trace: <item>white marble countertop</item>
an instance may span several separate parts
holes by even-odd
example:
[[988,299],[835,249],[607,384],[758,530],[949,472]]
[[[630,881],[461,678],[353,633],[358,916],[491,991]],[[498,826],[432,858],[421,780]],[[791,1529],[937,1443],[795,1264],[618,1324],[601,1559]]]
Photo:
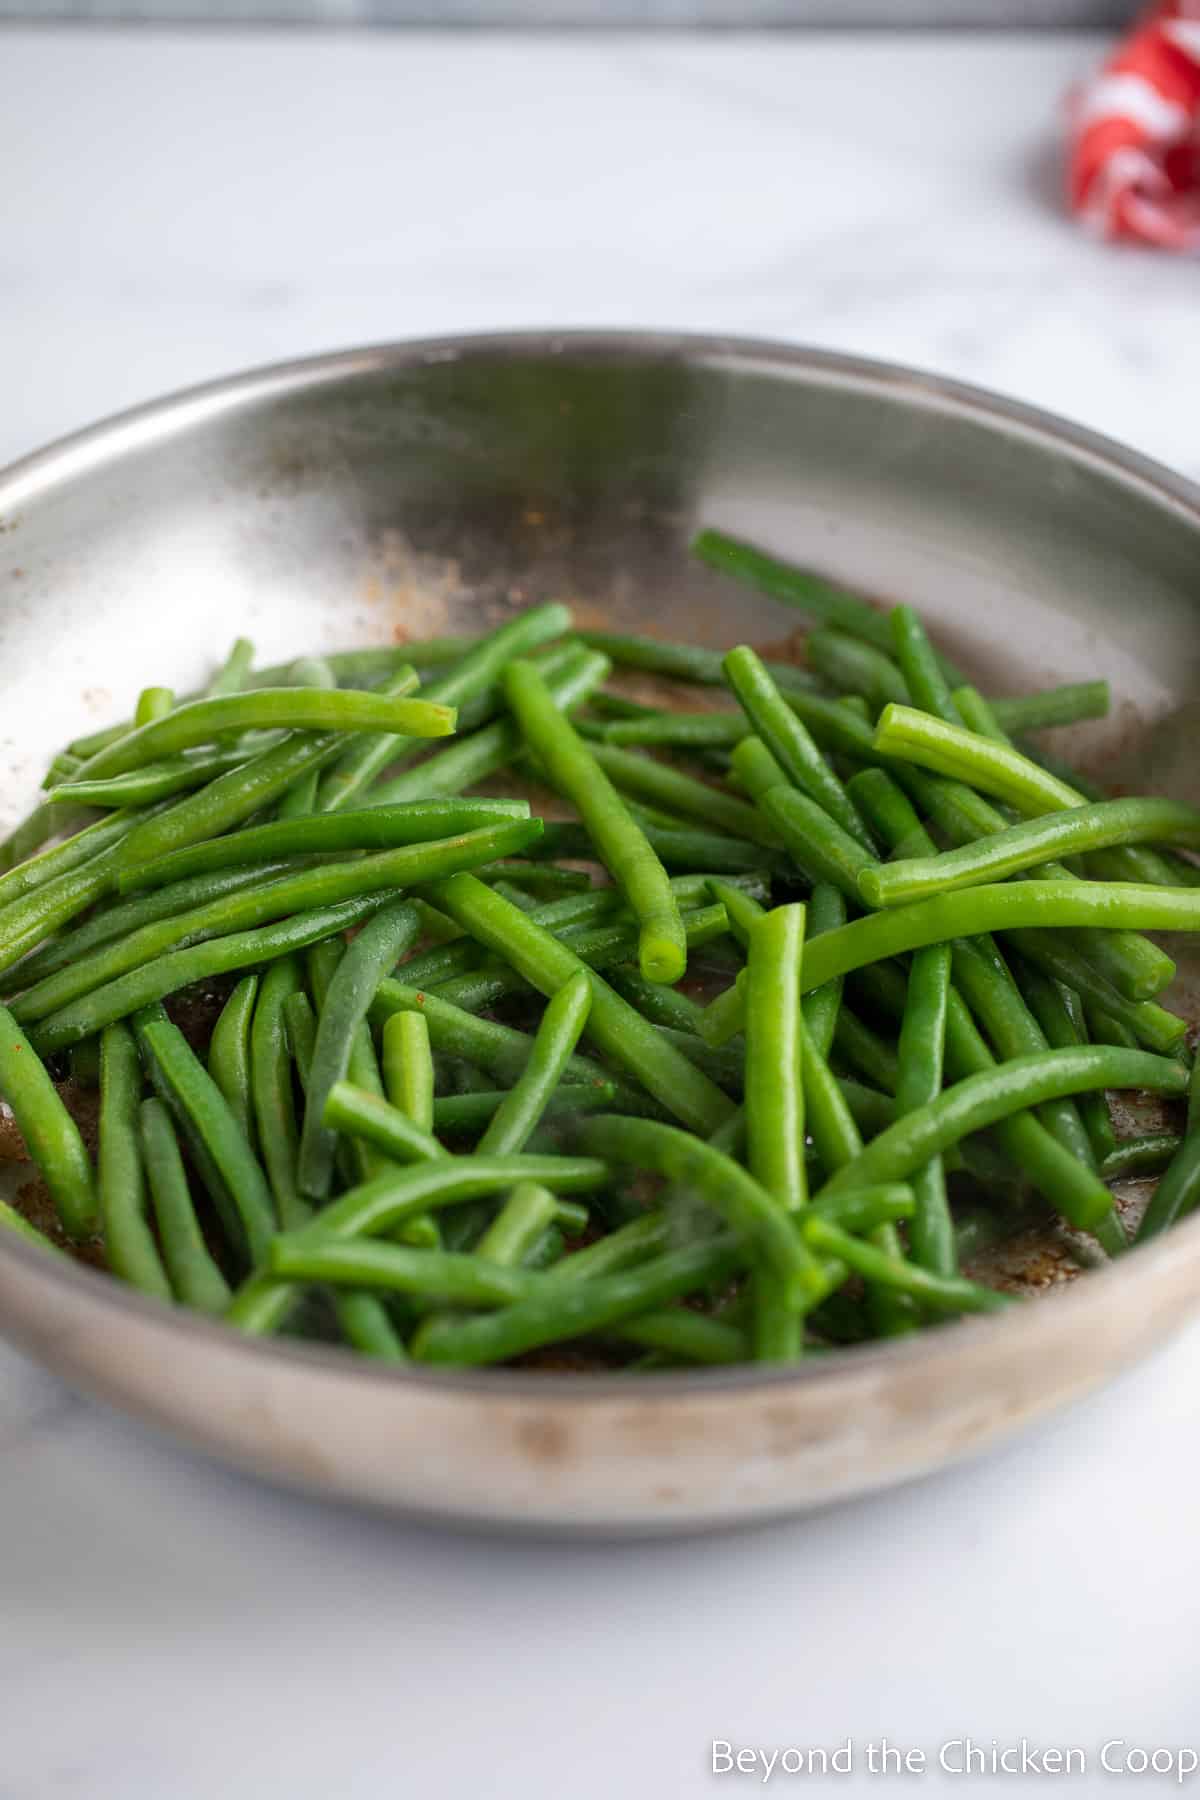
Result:
[[[1096,246],[1063,221],[1056,202],[1055,135],[1061,95],[1100,47],[1086,37],[451,38],[0,30],[0,462],[112,409],[230,369],[324,348],[415,334],[537,324],[631,325],[744,331],[876,354],[975,380],[1071,415],[1200,477],[1196,265]],[[521,1547],[438,1536],[291,1499],[196,1462],[78,1399],[11,1351],[0,1349],[0,1800],[158,1800],[571,1794],[573,1800],[708,1792],[712,1739],[775,1747],[856,1741],[860,1768],[833,1791],[873,1790],[861,1762],[871,1736],[933,1751],[949,1739],[1085,1747],[1092,1771],[1072,1791],[1106,1791],[1095,1757],[1106,1739],[1175,1746],[1194,1736],[1200,1328],[1106,1394],[970,1469],[814,1519],[743,1537],[628,1550]],[[1045,1775],[1006,1777],[1001,1791],[1042,1791]]]

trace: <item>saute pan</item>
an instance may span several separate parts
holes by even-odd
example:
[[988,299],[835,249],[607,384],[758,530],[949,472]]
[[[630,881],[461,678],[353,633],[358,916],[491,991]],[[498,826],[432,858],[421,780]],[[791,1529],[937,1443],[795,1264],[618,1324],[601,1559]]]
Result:
[[[581,620],[712,644],[778,644],[797,629],[797,617],[690,564],[685,545],[698,522],[719,525],[877,596],[919,604],[956,661],[1003,693],[1104,673],[1118,698],[1111,719],[1082,729],[1068,748],[1077,761],[1189,799],[1184,705],[1200,688],[1200,494],[1170,473],[1077,428],[982,393],[880,364],[727,339],[541,334],[419,343],[339,354],[237,377],[139,410],[57,445],[0,475],[0,666],[3,670],[3,812],[25,811],[49,753],[67,738],[126,714],[145,681],[194,686],[235,634],[250,634],[262,657],[490,625],[530,601],[568,598]],[[1179,1327],[1200,1296],[1200,1218],[1112,1266],[1076,1279],[1050,1237],[1023,1242],[1004,1271],[1038,1293],[1026,1307],[905,1340],[821,1356],[798,1368],[629,1377],[548,1372],[381,1370],[330,1349],[245,1340],[215,1324],[152,1304],[95,1270],[67,1266],[15,1241],[0,1243],[0,1331],[76,1385],[223,1459],[290,1484],[412,1514],[540,1530],[661,1533],[766,1518],[896,1482],[976,1451],[1109,1378]]]

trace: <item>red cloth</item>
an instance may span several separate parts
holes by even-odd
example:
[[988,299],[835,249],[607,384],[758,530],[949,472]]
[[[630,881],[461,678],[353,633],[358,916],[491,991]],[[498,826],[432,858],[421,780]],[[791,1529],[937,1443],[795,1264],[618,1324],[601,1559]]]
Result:
[[1177,250],[1200,250],[1200,0],[1166,0],[1151,6],[1095,79],[1081,90],[1074,103],[1068,188],[1071,207],[1100,234]]

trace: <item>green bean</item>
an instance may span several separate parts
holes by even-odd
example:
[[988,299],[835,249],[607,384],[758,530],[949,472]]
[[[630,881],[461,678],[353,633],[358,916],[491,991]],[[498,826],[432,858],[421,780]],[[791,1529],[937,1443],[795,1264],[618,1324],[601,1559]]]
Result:
[[1100,1164],[1100,1174],[1105,1183],[1159,1173],[1169,1166],[1186,1140],[1178,1133],[1166,1132],[1139,1136],[1119,1141]]
[[65,841],[29,858],[0,876],[0,918],[12,902],[21,899],[55,879],[75,870],[130,833],[144,815],[136,811],[117,813],[87,826]]
[[1074,807],[1013,825],[991,836],[940,854],[877,866],[864,875],[859,886],[873,907],[887,906],[998,879],[1056,858],[1078,855],[1098,848],[1147,842],[1174,843],[1200,848],[1200,811],[1162,799],[1122,799]]
[[482,1155],[510,1155],[522,1150],[544,1111],[546,1103],[562,1079],[594,1004],[590,977],[582,968],[559,988],[548,1001],[527,1062],[519,1078],[493,1116],[477,1148]]
[[[754,728],[741,713],[711,711],[690,713],[648,711],[639,717],[613,720],[599,728],[602,741],[619,747],[650,746],[683,749],[728,748],[734,746]],[[577,721],[577,728],[582,729],[586,721]]]
[[558,1203],[554,1195],[538,1184],[524,1183],[516,1187],[477,1245],[476,1253],[479,1257],[507,1267],[519,1267],[543,1233],[556,1219]]
[[721,1279],[737,1264],[737,1249],[724,1244],[698,1246],[674,1252],[632,1270],[584,1284],[547,1286],[547,1276],[525,1298],[488,1315],[430,1317],[417,1329],[412,1348],[416,1360],[475,1364],[501,1361],[544,1344],[617,1326]]
[[859,842],[847,834],[818,806],[804,795],[783,787],[772,787],[758,801],[759,810],[783,840],[797,865],[812,882],[823,881],[838,887],[847,898],[857,902],[859,896],[858,876],[866,869],[875,867],[873,853],[864,850]]
[[812,1246],[836,1257],[872,1283],[892,1286],[904,1294],[927,1305],[951,1312],[986,1312],[1003,1310],[1013,1303],[1014,1297],[973,1282],[963,1276],[939,1274],[899,1256],[890,1254],[818,1218],[814,1218],[806,1229]]
[[509,706],[539,765],[580,814],[591,840],[639,922],[639,967],[647,979],[673,983],[686,971],[687,953],[682,921],[663,866],[595,758],[556,707],[535,665],[519,660],[509,665],[505,675],[505,690]]
[[121,843],[115,843],[84,863],[61,873],[45,884],[12,901],[0,911],[0,970],[7,970],[17,963],[46,936],[91,906],[107,892],[111,884],[115,858],[121,853]]
[[[312,768],[284,793],[275,810],[276,819],[283,821],[308,816],[315,811],[321,776],[319,769]],[[338,686],[335,672],[324,659],[304,657],[296,660],[288,671],[287,685],[330,688]]]
[[[643,830],[656,855],[666,868],[684,871],[703,871],[728,875],[746,873],[789,874],[790,870],[786,859],[759,844],[697,829],[669,830],[643,822]],[[548,824],[537,853],[567,857],[585,857],[593,853],[584,828],[568,824]]]
[[357,935],[339,963],[318,1016],[318,1028],[308,1085],[308,1098],[300,1146],[298,1180],[302,1193],[318,1199],[327,1195],[332,1182],[335,1133],[324,1124],[324,1104],[334,1084],[343,1078],[348,1068],[353,1034],[364,1022],[380,981],[416,939],[421,925],[414,908],[402,901],[388,905]]
[[891,641],[886,618],[867,602],[813,573],[793,567],[732,536],[710,528],[701,531],[691,543],[691,552],[707,565],[786,604],[819,621],[835,625],[886,651],[890,649]]
[[[712,1131],[733,1110],[725,1095],[671,1046],[665,1043],[660,1032],[625,1002],[597,975],[588,973],[593,993],[588,1033],[612,1060],[634,1075],[654,1098],[695,1130]],[[584,966],[572,950],[530,919],[495,897],[483,884],[464,874],[437,884],[432,898],[479,940],[504,957],[527,980],[542,993],[552,994]]]
[[[502,1305],[507,1301],[550,1300],[556,1313],[573,1311],[573,1287],[550,1286],[549,1275],[512,1267],[493,1258],[450,1253],[412,1252],[377,1243],[315,1241],[310,1244],[279,1239],[273,1253],[278,1272],[289,1279],[367,1282],[394,1291],[469,1305]],[[635,1319],[610,1321],[617,1335],[640,1344],[666,1345],[674,1352],[700,1361],[728,1362],[744,1354],[744,1339],[730,1327],[695,1313],[656,1311]],[[441,1321],[428,1320],[421,1332],[429,1335]],[[546,1193],[527,1184],[526,1191]]]
[[1182,1144],[1161,1178],[1142,1218],[1135,1241],[1140,1243],[1174,1224],[1194,1209],[1200,1196],[1200,1073],[1194,1068],[1189,1082],[1186,1133]]
[[[778,907],[751,922],[747,986],[745,1103],[749,1172],[785,1212],[797,1212],[807,1201],[803,1091],[800,1076],[799,1032],[801,1017],[799,984],[806,914],[800,905]],[[802,1340],[799,1316],[776,1269],[764,1267],[755,1272],[754,1345],[758,1360],[789,1361],[799,1356]]]
[[452,735],[455,725],[455,708],[420,699],[392,698],[367,691],[279,688],[254,690],[185,703],[166,716],[134,730],[87,762],[84,773],[90,781],[138,768],[162,755],[212,741],[226,732],[271,729],[353,732],[392,731],[423,739]]
[[421,844],[511,820],[528,820],[530,806],[524,801],[497,799],[471,799],[447,801],[411,802],[406,805],[304,816],[274,822],[183,848],[149,863],[122,868],[118,881],[119,889],[155,888],[223,868],[307,854],[383,849]]
[[209,1314],[220,1315],[231,1300],[229,1287],[209,1252],[198,1222],[169,1112],[160,1100],[149,1098],[140,1107],[140,1142],[164,1256],[174,1295],[186,1305]]
[[906,693],[890,696],[897,699],[911,698],[913,705],[951,724],[961,724],[962,720],[936,653],[917,614],[910,606],[898,605],[889,615],[894,651]]
[[[707,884],[714,901],[725,907],[731,933],[743,950],[748,950],[754,927],[766,914],[766,909],[748,894],[719,879],[710,879]],[[697,1013],[702,1012],[703,1008],[698,1008]]]
[[101,1036],[100,1108],[98,1152],[98,1200],[107,1263],[111,1271],[144,1293],[169,1303],[172,1289],[146,1216],[146,1183],[138,1136],[139,1105],[142,1087],[142,1072],[136,1044],[127,1026],[114,1023]]
[[[389,978],[381,984],[371,1011],[371,1020],[379,1026],[396,1011],[421,1011],[426,1018],[433,1048],[442,1054],[461,1058],[501,1085],[510,1085],[517,1079],[530,1054],[533,1040],[525,1033],[491,1020],[478,1018],[430,993]],[[601,1064],[576,1054],[568,1065],[567,1078],[582,1083],[606,1082],[611,1076]],[[618,1107],[657,1110],[649,1099],[621,1083],[618,1088]]]
[[746,737],[736,748],[731,759],[732,775],[755,803],[774,787],[788,788],[788,777],[782,766],[771,753],[762,739],[755,734]]
[[[570,610],[556,602],[533,607],[477,640],[456,664],[424,690],[429,700],[453,709],[467,703],[500,680],[510,661],[571,628]],[[379,735],[351,746],[342,760],[324,778],[318,798],[318,811],[338,810],[357,794],[365,792],[385,768],[407,752],[420,747],[390,735],[386,723]],[[415,729],[408,736],[419,739],[431,734]],[[403,731],[408,728],[397,724],[390,731]]]
[[[509,1155],[524,1150],[540,1120],[582,1032],[592,1004],[588,976],[581,970],[549,1000],[534,1040],[530,1058],[519,1079],[493,1115],[476,1148],[480,1155]],[[503,1243],[511,1227],[510,1208],[522,1217],[527,1205],[528,1183],[513,1190],[493,1220],[489,1230],[495,1230]]]
[[[372,804],[392,804],[418,798],[451,797],[524,757],[524,747],[518,727],[505,717],[426,757],[420,764],[372,789]],[[543,668],[556,703],[564,711],[584,699],[611,669],[607,658],[580,648],[564,656],[554,669]]]
[[1091,1005],[1098,1005],[1132,1032],[1135,1039],[1153,1050],[1167,1052],[1181,1045],[1186,1034],[1186,1022],[1153,1002],[1131,1002],[1097,974],[1087,959],[1058,933],[1017,929],[1006,933],[1007,940],[1022,957],[1077,991]]
[[208,1069],[253,1147],[256,1141],[251,1090],[250,1054],[250,1029],[258,988],[258,975],[249,973],[235,986],[214,1026],[208,1049]]
[[704,1009],[704,1016],[699,1022],[699,1034],[711,1048],[719,1048],[744,1031],[746,971],[742,971],[732,985],[714,998]]
[[370,895],[310,910],[258,930],[238,932],[160,955],[150,962],[102,984],[32,1026],[32,1039],[45,1051],[65,1049],[109,1024],[196,982],[268,962],[359,923],[386,902],[386,895]]
[[[1011,1059],[1044,1051],[1049,1047],[1044,1033],[1026,1004],[992,938],[985,936],[953,943],[952,957],[955,985],[1002,1058]],[[1041,1123],[1083,1164],[1094,1164],[1091,1144],[1077,1109],[1070,1100],[1058,1099],[1040,1108]]]
[[77,1127],[40,1058],[9,1011],[0,1006],[0,1095],[7,1101],[31,1159],[42,1176],[65,1231],[76,1240],[93,1233],[97,1218],[97,1199],[91,1165]]
[[[518,859],[503,859],[479,866],[475,873],[490,885],[509,887],[519,886],[522,890],[522,901],[526,910],[536,906],[540,900],[590,892],[594,886],[591,876],[584,871],[561,868],[548,863],[522,861]],[[537,846],[540,851],[540,838]]]
[[897,1051],[869,1026],[862,1022],[848,1008],[842,1007],[836,1020],[832,1047],[837,1053],[840,1062],[853,1069],[886,1093],[894,1095],[897,1089],[899,1074]]
[[844,695],[860,696],[867,703],[869,717],[875,715],[889,702],[906,702],[909,698],[907,684],[889,654],[836,629],[822,629],[809,634],[805,646],[808,662],[829,685]]
[[334,1296],[335,1311],[344,1340],[361,1354],[392,1364],[403,1364],[409,1361],[403,1342],[395,1328],[385,1306],[372,1294],[337,1290]]
[[610,970],[607,977],[611,985],[645,1018],[657,1025],[697,1036],[704,1008],[678,989],[647,981],[633,967],[621,965]]
[[[527,1180],[538,1182],[560,1193],[588,1192],[602,1184],[607,1175],[606,1165],[592,1158],[526,1155],[502,1158],[441,1158],[384,1174],[344,1195],[332,1204],[302,1233],[304,1243],[325,1243],[331,1239],[382,1235],[432,1209],[487,1195]],[[291,1309],[292,1293],[289,1283],[253,1278],[236,1294],[225,1319],[244,1331],[259,1334],[275,1331]],[[291,1243],[299,1242],[301,1233],[293,1235]]]
[[20,865],[51,838],[69,832],[77,833],[92,822],[76,805],[65,806],[43,800],[18,822],[0,844],[0,869],[14,873],[13,865]]
[[905,1179],[925,1161],[971,1133],[1052,1098],[1103,1087],[1138,1088],[1173,1096],[1186,1090],[1187,1074],[1176,1061],[1146,1053],[1093,1045],[1047,1051],[1015,1059],[959,1081],[923,1107],[904,1116],[877,1137],[853,1161],[834,1173],[823,1192]]
[[431,1132],[377,1094],[366,1091],[349,1081],[339,1079],[329,1091],[322,1117],[329,1128],[364,1140],[393,1162],[404,1164],[444,1159],[447,1153]]
[[287,1045],[300,1077],[302,1085],[306,1085],[316,1036],[316,1015],[307,993],[302,990],[287,994],[283,1004],[283,1013]]
[[747,646],[738,646],[724,658],[725,677],[757,733],[794,786],[866,850],[874,852],[870,835],[854,804],[817,747],[805,725],[788,706],[757,654]]
[[782,1207],[746,1170],[713,1146],[677,1128],[651,1121],[604,1115],[583,1121],[575,1134],[580,1147],[612,1162],[628,1164],[660,1175],[686,1189],[727,1222],[754,1257],[778,1278],[781,1304],[798,1310],[811,1300],[818,1287],[818,1271]]
[[606,745],[597,745],[592,749],[595,759],[614,784],[624,792],[664,806],[687,817],[696,817],[710,828],[714,827],[736,838],[774,846],[776,842],[752,807],[713,787],[662,763]]
[[942,895],[868,916],[814,939],[806,962],[805,989],[872,962],[931,943],[997,929],[1056,928],[1090,925],[1157,930],[1200,930],[1200,896],[1190,890],[1117,883],[1027,881],[1011,885],[988,885]]
[[[346,743],[343,732],[291,732],[279,743],[223,775],[150,820],[143,821],[125,840],[121,866],[150,862],[164,854],[209,837],[215,837],[274,802],[310,772],[329,762]],[[398,696],[401,686],[409,693],[418,684],[414,670],[405,672],[404,681],[392,683],[392,692]]]
[[228,893],[200,908],[162,919],[77,961],[26,991],[13,1006],[21,1020],[42,1019],[72,1000],[167,951],[295,913],[332,905],[363,895],[403,888],[486,861],[493,851],[517,847],[539,835],[539,820],[511,820],[433,843],[423,843],[305,869],[230,897]]
[[[484,1129],[508,1091],[497,1089],[435,1096],[433,1107],[433,1129],[438,1135],[476,1137]],[[563,1084],[547,1103],[544,1117],[567,1118],[586,1112],[613,1111],[617,1089],[611,1081],[598,1080],[591,1082],[572,1081]]]
[[[453,978],[440,985],[439,996],[468,1011],[480,1012],[509,994],[526,992],[528,984],[520,972],[507,962],[496,958],[485,961],[478,969]],[[639,930],[618,918],[610,924],[587,929],[579,926],[566,928],[554,934],[558,943],[591,969],[605,969],[635,954]],[[687,945],[695,949],[726,933],[727,920],[723,907],[715,906],[687,911],[683,916]],[[534,924],[533,914],[525,914]]]
[[888,704],[876,727],[875,748],[884,754],[912,762],[997,797],[1025,816],[1038,815],[1080,805],[1084,798],[1079,791],[1058,780],[1007,744],[991,740],[904,705]]
[[[673,643],[649,637],[584,630],[577,634],[583,643],[607,656],[615,664],[702,686],[724,686],[722,663],[723,652],[691,644]],[[768,667],[777,684],[789,690],[812,690],[816,684],[808,672],[791,664],[771,662]]]
[[227,659],[211,680],[206,691],[210,698],[238,693],[245,685],[254,658],[254,644],[245,637],[237,637]]
[[385,1092],[389,1102],[423,1130],[432,1132],[434,1117],[434,1068],[427,1021],[422,1013],[396,1013],[385,1022],[382,1034],[382,1070]]
[[[814,1145],[827,1172],[852,1164],[862,1150],[862,1139],[841,1085],[835,1080],[802,1019],[800,1027],[800,1057],[802,1082]],[[871,1287],[867,1304],[877,1332],[885,1336],[899,1335],[915,1327],[917,1321],[911,1302],[895,1296],[889,1288]],[[901,1256],[901,1248],[895,1225],[885,1220],[876,1226],[872,1234],[878,1247],[891,1256]],[[844,1273],[838,1264],[838,1279],[830,1285],[839,1285]]]
[[50,789],[49,800],[58,805],[97,808],[124,808],[147,804],[200,788],[220,774],[242,767],[252,755],[280,742],[278,734],[260,735],[256,742],[183,754],[151,763],[127,773],[93,779],[79,771]]
[[[945,1032],[950,986],[950,951],[947,945],[930,945],[916,952],[908,977],[908,994],[898,1049],[899,1072],[896,1090],[897,1112],[904,1116],[933,1100],[942,1088]],[[911,1172],[917,1206],[909,1233],[914,1260],[921,1266],[945,1277],[958,1272],[953,1225],[946,1193],[944,1166],[939,1155]]]
[[[827,1056],[833,1040],[842,1001],[842,980],[838,978],[804,996],[802,1003],[803,1014],[814,1043],[822,1056]],[[813,886],[808,905],[807,926],[809,939],[846,923],[846,903],[835,883],[818,882]]]
[[288,1006],[302,997],[300,968],[294,954],[277,959],[264,974],[251,1021],[249,1050],[251,1095],[258,1140],[279,1219],[285,1230],[294,1228],[308,1217],[310,1209],[301,1195],[298,1179],[299,1138],[292,1081],[291,1060],[302,1061],[290,1044]]
[[29,1244],[46,1251],[59,1258],[64,1258],[67,1254],[13,1206],[0,1199],[0,1240],[5,1231]]
[[[1172,980],[1175,965],[1158,947],[1130,932],[1085,930],[1072,934],[1072,941],[1101,975],[1128,997],[1137,1000],[1151,998]],[[940,829],[957,844],[1004,831],[1010,821],[983,797],[961,783],[947,782],[896,762],[891,772]],[[1040,880],[1072,881],[1076,879],[1063,864],[1055,862],[1043,864],[1035,873]],[[1129,879],[1129,871],[1122,872],[1121,879]]]
[[992,700],[991,706],[1002,729],[1007,733],[1019,733],[1106,717],[1110,707],[1110,690],[1107,680],[1091,680],[1083,682],[1063,685],[1028,695]]
[[[1022,992],[1051,1047],[1065,1047],[1086,1043],[1088,1039],[1080,997],[1072,990],[1033,967],[1022,965],[1015,972]],[[1116,1142],[1106,1098],[1103,1093],[1082,1095],[1077,1104],[1096,1160],[1101,1163],[1115,1151]]]
[[53,789],[57,783],[70,779],[83,764],[84,759],[72,755],[68,752],[61,752],[52,759],[42,780],[41,787],[44,791]]
[[285,863],[266,863],[243,869],[224,870],[119,902],[110,903],[91,913],[85,922],[33,951],[2,978],[6,991],[22,990],[61,970],[102,945],[210,901],[263,883],[291,871]]
[[263,1262],[275,1227],[270,1190],[242,1131],[215,1083],[190,1049],[180,1030],[156,1007],[147,1007],[133,1018],[134,1031],[148,1065],[151,1082],[185,1132],[199,1171],[221,1215],[235,1251],[243,1242],[253,1264]]

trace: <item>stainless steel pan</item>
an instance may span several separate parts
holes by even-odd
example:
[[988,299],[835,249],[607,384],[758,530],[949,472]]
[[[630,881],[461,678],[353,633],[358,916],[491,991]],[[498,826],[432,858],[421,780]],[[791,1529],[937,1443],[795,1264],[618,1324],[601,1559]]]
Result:
[[[536,598],[568,597],[585,617],[714,644],[782,639],[797,618],[688,565],[684,544],[698,520],[723,525],[872,592],[920,603],[958,660],[1003,690],[1105,672],[1121,699],[1113,719],[1074,746],[1094,763],[1143,753],[1176,708],[1200,689],[1200,494],[1160,468],[1031,410],[887,366],[742,342],[626,335],[530,336],[438,342],[348,353],[243,376],[141,410],[54,447],[0,476],[0,664],[4,671],[4,802],[11,816],[25,809],[49,751],[73,734],[127,712],[143,682],[194,683],[235,633],[249,632],[263,656],[485,624]],[[68,1380],[223,1458],[290,1483],[419,1514],[540,1529],[664,1531],[763,1518],[897,1481],[965,1455],[1102,1382],[1176,1328],[1200,1294],[1200,1222],[1009,1315],[813,1361],[795,1372],[745,1370],[632,1379],[547,1374],[384,1372],[330,1350],[246,1342],[214,1325],[153,1305],[96,1272],[62,1266],[17,1243],[0,1244],[0,1327]]]

